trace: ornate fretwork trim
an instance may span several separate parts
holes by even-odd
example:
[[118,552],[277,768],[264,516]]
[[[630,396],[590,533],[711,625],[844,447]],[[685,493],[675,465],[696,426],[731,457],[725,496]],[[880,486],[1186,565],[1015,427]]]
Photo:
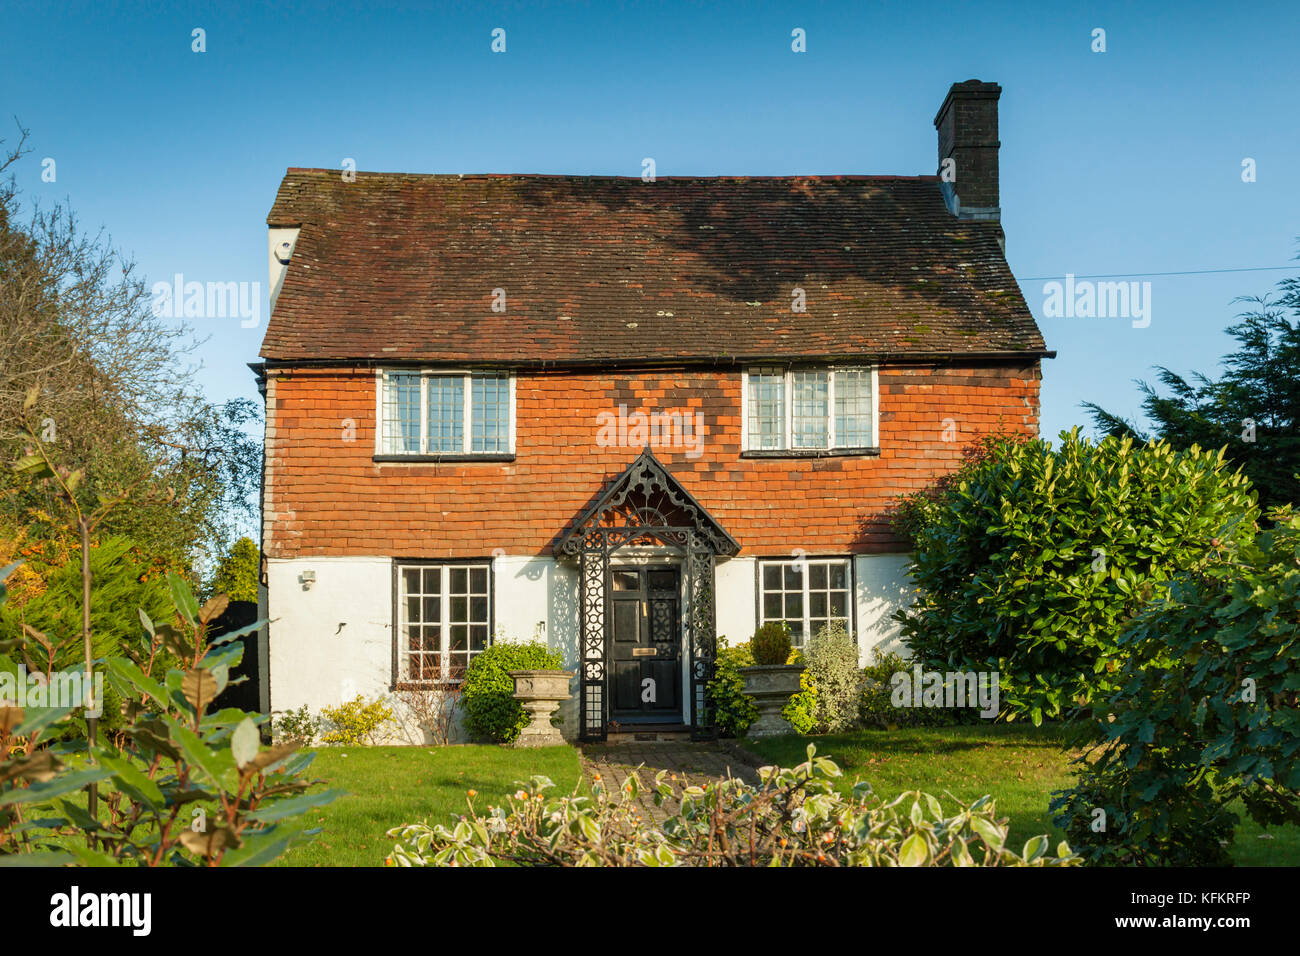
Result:
[[707,706],[705,690],[713,674],[716,654],[714,564],[717,555],[735,555],[740,546],[677,481],[647,448],[610,486],[555,545],[555,554],[577,559],[579,571],[579,646],[581,678],[581,734],[584,739],[604,739],[608,720],[607,667],[609,628],[605,597],[610,587],[610,558],[619,548],[663,544],[683,554],[684,600],[683,618],[689,651],[690,719],[697,736],[711,735],[714,719]]
[[[740,550],[740,546],[658,460],[648,446],[554,545],[554,553],[576,556],[582,548],[581,538],[595,528],[621,529],[623,535],[634,538],[633,529],[642,528],[666,544],[681,547],[686,543],[680,534],[669,540],[654,532],[693,530],[704,535],[714,555],[732,556]],[[645,543],[625,540],[621,544]]]

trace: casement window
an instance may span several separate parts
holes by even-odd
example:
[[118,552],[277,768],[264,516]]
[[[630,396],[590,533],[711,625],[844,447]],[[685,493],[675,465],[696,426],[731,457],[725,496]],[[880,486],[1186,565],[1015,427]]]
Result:
[[848,633],[853,634],[851,609],[852,591],[852,560],[848,558],[808,558],[797,560],[761,561],[759,565],[759,624],[771,621],[783,621],[788,624],[794,645],[802,648],[808,636],[814,635],[828,624],[839,623]]
[[875,368],[754,368],[744,373],[742,426],[745,432],[743,448],[748,451],[801,453],[806,452],[871,449],[877,445],[877,389]]
[[508,374],[491,372],[465,372],[385,370],[378,375],[378,432],[376,454],[384,456],[497,456],[514,454],[514,378]]
[[413,683],[460,680],[473,657],[490,645],[492,611],[490,566],[486,563],[420,563],[396,564],[396,679],[398,683]]

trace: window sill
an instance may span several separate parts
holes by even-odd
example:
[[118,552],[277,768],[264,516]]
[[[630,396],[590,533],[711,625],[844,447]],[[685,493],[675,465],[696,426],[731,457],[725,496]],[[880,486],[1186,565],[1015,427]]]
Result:
[[463,679],[459,680],[443,680],[423,682],[415,682],[403,681],[390,686],[390,691],[394,692],[459,689],[463,684]]
[[740,454],[740,458],[767,459],[829,458],[834,457],[878,457],[881,453],[880,446],[866,447],[823,449],[759,449],[743,450]]
[[513,453],[448,453],[435,455],[374,455],[372,460],[378,464],[399,463],[455,463],[484,462],[488,463],[513,462],[516,457]]

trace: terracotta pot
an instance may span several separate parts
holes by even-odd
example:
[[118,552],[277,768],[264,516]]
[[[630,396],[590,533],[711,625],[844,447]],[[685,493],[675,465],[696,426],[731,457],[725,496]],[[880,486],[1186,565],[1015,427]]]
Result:
[[561,745],[565,742],[558,729],[552,725],[551,719],[561,703],[570,697],[569,682],[574,672],[558,670],[521,670],[508,672],[514,681],[515,688],[513,696],[530,716],[530,723],[523,728],[518,738],[510,745],[516,747],[532,747]]
[[748,730],[747,737],[759,738],[796,733],[793,727],[780,713],[792,697],[800,691],[803,665],[757,665],[738,669],[744,681],[744,692],[754,699],[759,713],[758,717]]

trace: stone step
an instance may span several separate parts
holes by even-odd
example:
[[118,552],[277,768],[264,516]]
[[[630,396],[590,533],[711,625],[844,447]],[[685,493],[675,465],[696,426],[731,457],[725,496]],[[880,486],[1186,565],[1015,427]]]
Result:
[[626,726],[616,731],[607,732],[606,744],[628,743],[686,743],[691,741],[691,731],[678,725],[639,725],[635,726]]

